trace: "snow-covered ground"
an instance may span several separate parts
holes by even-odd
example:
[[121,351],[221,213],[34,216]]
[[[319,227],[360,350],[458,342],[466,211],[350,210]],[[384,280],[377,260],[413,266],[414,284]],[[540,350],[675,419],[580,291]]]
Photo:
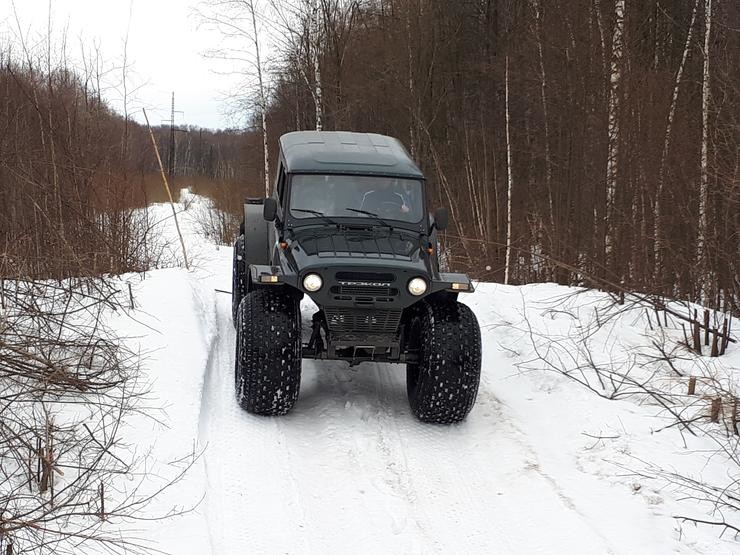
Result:
[[[715,441],[680,430],[660,405],[634,395],[607,401],[577,382],[574,378],[549,369],[534,353],[575,365],[588,356],[598,365],[622,368],[637,362],[662,331],[652,330],[642,309],[616,316],[588,339],[583,332],[608,302],[607,295],[547,284],[516,287],[485,283],[463,300],[475,310],[483,332],[483,376],[477,403],[465,423],[448,427],[419,424],[407,406],[403,366],[367,363],[353,368],[341,363],[304,361],[300,396],[293,412],[282,418],[254,417],[239,409],[233,395],[234,333],[230,313],[230,248],[213,246],[198,235],[195,222],[204,202],[198,198],[181,217],[194,269],[170,268],[122,278],[131,284],[136,308],[112,318],[111,324],[144,357],[143,370],[153,389],[149,403],[165,410],[127,423],[126,436],[141,452],[149,452],[159,483],[187,462],[193,464],[183,479],[164,492],[146,511],[153,516],[175,509],[193,509],[180,516],[138,525],[133,533],[163,551],[177,554],[312,553],[740,553],[740,544],[720,528],[683,523],[674,516],[691,516],[711,520],[710,507],[685,499],[680,489],[666,484],[658,469],[728,484],[737,466],[718,455]],[[711,360],[711,370],[730,377],[740,369],[739,347],[730,344],[727,356]],[[165,235],[173,239],[169,206],[152,207]],[[665,369],[651,368],[671,388],[685,388],[685,382]],[[699,362],[687,353],[681,364],[688,371]],[[667,330],[666,342],[676,344],[680,331]],[[311,312],[310,302],[304,302],[304,320]],[[172,256],[180,246],[172,239]]]

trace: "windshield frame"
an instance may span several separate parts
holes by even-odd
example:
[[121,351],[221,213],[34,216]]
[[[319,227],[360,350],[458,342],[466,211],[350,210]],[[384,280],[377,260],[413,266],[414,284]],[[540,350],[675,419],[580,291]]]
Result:
[[340,215],[340,216],[328,214],[324,216],[297,217],[292,214],[290,202],[292,198],[293,180],[295,176],[313,175],[318,176],[332,175],[332,176],[392,178],[402,179],[419,182],[421,190],[421,217],[419,221],[412,222],[384,217],[380,218],[394,228],[400,228],[421,233],[425,233],[429,224],[429,216],[427,212],[426,179],[415,176],[380,173],[376,174],[345,172],[297,172],[286,174],[286,181],[285,194],[282,200],[282,209],[286,227],[293,228],[308,226],[317,226],[326,227],[332,225],[327,222],[327,217],[341,225],[364,227],[371,227],[384,226],[376,218],[362,214],[358,214],[350,216]]

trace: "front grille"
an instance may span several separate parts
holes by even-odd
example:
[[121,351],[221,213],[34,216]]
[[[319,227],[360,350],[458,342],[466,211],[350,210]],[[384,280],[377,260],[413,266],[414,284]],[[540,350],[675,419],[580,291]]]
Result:
[[391,283],[396,280],[396,276],[392,273],[366,272],[342,271],[335,274],[336,280],[340,282],[368,282],[372,283],[374,282]]
[[325,314],[328,326],[331,331],[337,333],[366,333],[389,334],[397,332],[402,312],[398,310],[371,310],[351,308],[325,308]]
[[390,287],[367,286],[355,285],[338,285],[330,288],[331,294],[340,295],[359,296],[382,297],[390,297],[397,296],[399,293],[398,289]]

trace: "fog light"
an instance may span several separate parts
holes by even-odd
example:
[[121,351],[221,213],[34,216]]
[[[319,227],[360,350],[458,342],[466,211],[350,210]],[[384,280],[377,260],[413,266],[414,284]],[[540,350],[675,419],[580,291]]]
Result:
[[265,274],[261,274],[258,280],[262,283],[278,283],[279,281],[279,276],[275,275]]
[[417,277],[410,280],[408,284],[408,291],[413,295],[418,296],[424,294],[427,290],[427,283],[423,278]]
[[304,289],[310,292],[315,292],[322,288],[323,282],[322,278],[318,274],[314,273],[310,273],[305,276],[303,280],[303,285]]

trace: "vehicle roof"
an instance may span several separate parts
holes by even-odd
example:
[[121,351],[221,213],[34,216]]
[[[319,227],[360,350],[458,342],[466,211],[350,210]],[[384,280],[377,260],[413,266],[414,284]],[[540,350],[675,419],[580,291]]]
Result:
[[415,178],[422,178],[423,174],[398,139],[379,134],[338,131],[298,131],[285,134],[280,138],[280,146],[287,172],[298,173],[332,173],[405,176]]

